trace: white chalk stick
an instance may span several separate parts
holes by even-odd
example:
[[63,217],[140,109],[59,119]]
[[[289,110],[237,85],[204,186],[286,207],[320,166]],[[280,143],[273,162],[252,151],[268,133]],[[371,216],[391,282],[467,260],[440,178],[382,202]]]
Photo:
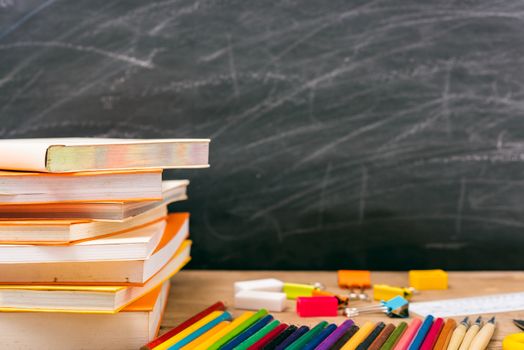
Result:
[[275,311],[279,312],[284,310],[285,307],[286,295],[285,293],[276,292],[258,291],[248,290],[244,290],[239,292],[235,295],[235,307],[239,309],[258,310],[263,308],[269,311]]
[[284,283],[277,279],[271,278],[263,279],[243,281],[239,281],[234,283],[235,293],[237,293],[242,290],[252,290],[263,291],[278,292],[282,292]]

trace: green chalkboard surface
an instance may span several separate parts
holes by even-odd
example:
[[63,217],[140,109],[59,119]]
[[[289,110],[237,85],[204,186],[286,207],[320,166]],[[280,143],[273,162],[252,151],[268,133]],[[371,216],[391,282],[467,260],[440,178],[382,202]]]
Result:
[[517,1],[363,1],[167,0],[135,1],[0,0],[0,138],[71,136],[158,138],[187,137],[212,138],[210,170],[166,171],[167,178],[190,178],[189,201],[172,205],[170,210],[188,210],[192,213],[193,268],[327,269],[344,268],[398,269],[440,267],[448,269],[524,269],[524,29],[524,3]]

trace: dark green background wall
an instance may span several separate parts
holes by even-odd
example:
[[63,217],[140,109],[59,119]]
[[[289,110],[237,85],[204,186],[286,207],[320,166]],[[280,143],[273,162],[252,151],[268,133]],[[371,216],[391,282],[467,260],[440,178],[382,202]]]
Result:
[[250,1],[244,0],[186,1],[66,1],[0,0],[0,137],[97,136],[137,138],[212,137],[211,170],[166,172],[168,177],[190,177],[189,202],[173,205],[171,209],[192,211],[193,268],[331,269],[344,267],[386,269],[437,267],[452,269],[523,269],[522,248],[524,244],[524,4],[517,1]]

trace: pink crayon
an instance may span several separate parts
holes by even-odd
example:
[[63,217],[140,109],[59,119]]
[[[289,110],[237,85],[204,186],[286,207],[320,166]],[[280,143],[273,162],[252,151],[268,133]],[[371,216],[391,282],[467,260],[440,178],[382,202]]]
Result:
[[444,320],[441,318],[437,318],[434,322],[428,333],[421,346],[420,350],[432,350],[442,329],[444,324]]
[[400,339],[393,349],[394,350],[406,350],[415,336],[420,327],[422,323],[421,319],[417,318],[414,318]]

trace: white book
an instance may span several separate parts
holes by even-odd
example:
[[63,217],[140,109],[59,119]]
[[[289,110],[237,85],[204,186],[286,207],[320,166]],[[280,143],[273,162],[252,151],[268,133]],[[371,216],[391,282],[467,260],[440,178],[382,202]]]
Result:
[[148,201],[114,201],[92,202],[69,202],[37,204],[10,204],[0,205],[0,220],[11,219],[84,219],[102,221],[123,221],[152,209],[160,207],[178,201],[187,200],[187,187],[189,184],[189,180],[166,180],[162,182],[162,200]]
[[95,285],[142,285],[152,278],[175,254],[179,250],[189,249],[190,241],[184,241],[188,237],[189,227],[189,215],[185,213],[174,213],[167,216],[167,226],[160,242],[151,256],[145,259],[135,260],[81,261],[74,262],[24,263],[0,264],[0,284],[25,284],[70,285],[86,284]]
[[122,139],[100,138],[42,138],[40,139],[10,139],[0,140],[0,169],[45,172],[69,172],[134,169],[191,168],[208,167],[208,157],[209,139]]
[[0,263],[36,263],[92,261],[123,260],[141,260],[149,258],[159,243],[163,235],[166,225],[166,220],[161,220],[145,226],[123,233],[104,238],[80,242],[75,244],[59,246],[43,245],[22,245],[8,244],[0,245]]
[[18,219],[8,220],[0,220],[0,242],[5,243],[50,244],[61,244],[83,240],[93,239],[125,232],[163,219],[167,216],[167,207],[164,203],[164,205],[151,209],[139,215],[120,222],[85,220],[47,220],[33,219],[22,220]]
[[142,286],[86,286],[82,285],[68,286],[36,285],[0,285],[0,311],[66,312],[79,313],[116,313],[131,303],[148,293],[168,280],[188,262],[190,250],[188,246],[180,251],[156,274]]
[[0,171],[0,205],[19,204],[32,204],[78,202],[121,201],[161,200],[162,196],[162,170],[141,170],[139,171],[121,171],[109,172],[105,171],[59,174],[28,172]]
[[[42,313],[38,312],[4,312],[0,318],[0,343],[3,349],[11,349],[70,350],[74,349],[119,350],[138,349],[155,338],[159,330],[163,312],[166,306],[169,294],[169,281],[166,281],[159,287],[115,314]],[[31,336],[26,336],[29,330]]]

